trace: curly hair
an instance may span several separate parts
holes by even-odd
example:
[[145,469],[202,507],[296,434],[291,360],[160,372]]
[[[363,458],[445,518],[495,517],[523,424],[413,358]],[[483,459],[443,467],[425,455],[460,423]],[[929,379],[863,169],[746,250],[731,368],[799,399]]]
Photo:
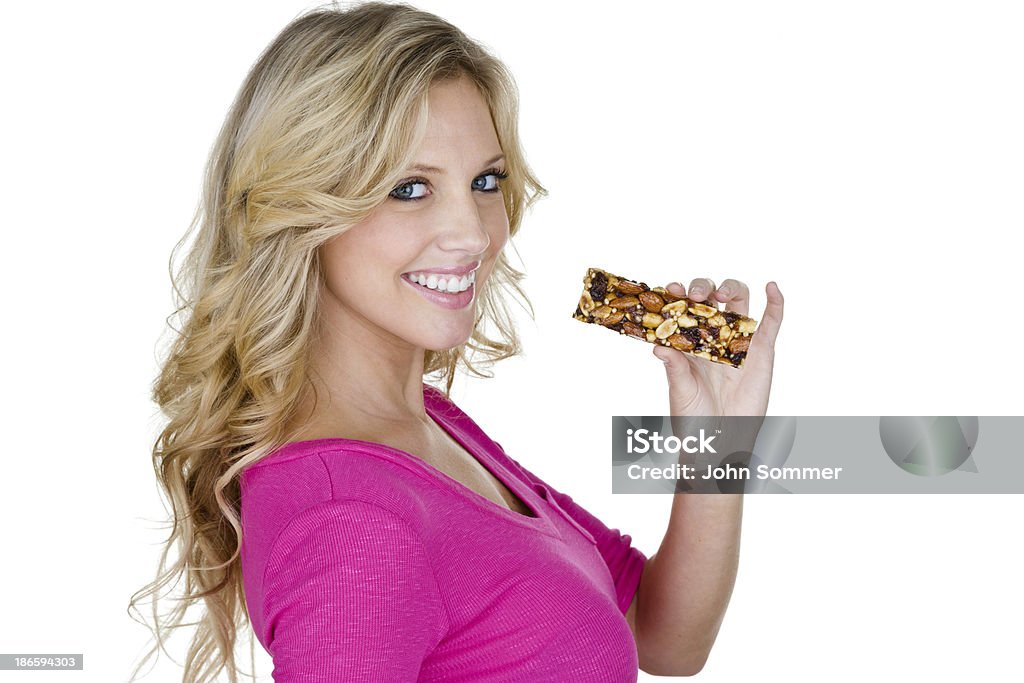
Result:
[[[464,75],[477,86],[489,108],[510,177],[501,185],[511,236],[515,236],[528,206],[547,193],[527,166],[518,134],[518,92],[512,75],[496,57],[449,22],[408,5],[371,2],[340,8],[333,1],[298,16],[278,34],[250,69],[215,140],[206,167],[201,200],[188,230],[172,251],[169,267],[177,307],[167,321],[175,333],[151,393],[167,420],[152,449],[153,470],[170,505],[170,534],[164,544],[155,580],[132,595],[128,613],[144,598],[151,597],[154,644],[135,668],[131,680],[164,645],[165,633],[196,625],[185,662],[183,682],[212,681],[224,668],[236,683],[235,648],[238,631],[248,623],[241,572],[240,471],[287,442],[287,427],[302,399],[310,392],[309,351],[318,331],[318,295],[323,280],[318,247],[360,221],[388,197],[426,128],[426,100],[431,84]],[[490,376],[483,368],[521,350],[505,297],[511,294],[533,315],[520,283],[523,274],[512,267],[502,252],[481,290],[474,331],[464,345],[443,351],[426,351],[424,372],[451,388],[457,368],[478,376]],[[184,579],[183,595],[165,617],[157,612],[160,590]],[[174,257],[198,227],[194,240],[176,275]],[[204,608],[198,622],[182,623],[191,605]],[[177,547],[179,557],[168,567],[168,555]]]

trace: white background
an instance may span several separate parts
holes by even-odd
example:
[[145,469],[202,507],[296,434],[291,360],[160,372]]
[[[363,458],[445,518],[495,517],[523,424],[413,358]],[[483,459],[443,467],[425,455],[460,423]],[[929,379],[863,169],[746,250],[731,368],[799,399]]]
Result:
[[[608,415],[667,412],[663,365],[643,346],[571,320],[585,267],[598,266],[654,284],[700,276],[741,279],[752,288],[751,316],[763,316],[765,283],[776,279],[787,300],[769,412],[781,415],[1007,415],[1024,413],[1019,233],[1024,223],[1024,9],[1012,2],[483,3],[424,0],[418,5],[448,18],[508,63],[520,86],[522,131],[530,163],[551,193],[528,217],[516,243],[537,316],[521,319],[527,354],[496,367],[496,378],[458,383],[454,399],[519,461],[633,539],[648,556],[656,551],[668,520],[669,496],[611,496],[607,446]],[[0,62],[3,72],[4,302],[4,452],[0,497],[3,542],[0,589],[0,652],[84,652],[85,674],[33,674],[33,680],[124,680],[149,634],[126,614],[130,594],[152,579],[167,526],[149,460],[161,419],[149,395],[173,305],[166,261],[198,202],[202,167],[219,126],[250,64],[284,25],[314,2],[52,3],[4,9]],[[1006,680],[1019,666],[1024,559],[1020,540],[1021,496],[747,496],[740,573],[724,624],[702,681],[768,680]],[[149,680],[180,681],[177,665],[162,656]],[[257,644],[259,680],[270,681],[270,661]],[[182,662],[186,642],[175,640],[171,654]]]

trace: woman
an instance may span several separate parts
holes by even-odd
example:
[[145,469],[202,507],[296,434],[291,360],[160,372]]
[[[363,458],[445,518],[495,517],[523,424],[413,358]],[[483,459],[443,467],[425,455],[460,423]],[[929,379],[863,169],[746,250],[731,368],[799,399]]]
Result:
[[[182,275],[188,317],[156,384],[154,396],[170,419],[153,450],[158,475],[174,507],[174,529],[167,545],[178,544],[182,558],[146,590],[149,595],[185,572],[187,597],[161,626],[178,627],[189,603],[202,599],[207,609],[189,651],[184,680],[207,680],[225,667],[234,681],[235,624],[247,615],[258,639],[273,657],[275,681],[443,680],[636,681],[638,667],[655,674],[693,674],[702,667],[721,622],[736,572],[742,496],[676,496],[667,536],[651,558],[511,458],[447,397],[456,367],[512,356],[519,346],[502,300],[502,288],[522,293],[502,249],[543,189],[526,166],[516,130],[516,94],[512,78],[500,63],[449,23],[408,6],[369,3],[344,11],[323,8],[299,17],[283,30],[254,65],[219,136],[207,174],[202,227]],[[671,414],[765,414],[783,297],[769,282],[767,308],[740,372],[656,346],[653,353],[666,364]],[[746,313],[748,293],[742,282],[699,279],[672,292]],[[444,392],[422,382],[432,372],[447,384]],[[485,335],[485,322],[495,325],[497,339]]]

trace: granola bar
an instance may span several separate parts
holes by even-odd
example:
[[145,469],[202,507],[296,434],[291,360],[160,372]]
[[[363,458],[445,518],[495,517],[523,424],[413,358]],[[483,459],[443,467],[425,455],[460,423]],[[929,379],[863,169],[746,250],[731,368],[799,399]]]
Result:
[[756,331],[758,321],[732,311],[720,311],[715,301],[697,302],[671,294],[665,287],[649,287],[644,283],[626,279],[597,268],[589,268],[584,280],[584,290],[573,317],[582,322],[596,324],[634,338],[671,347],[715,362],[740,367],[745,359],[752,334]]

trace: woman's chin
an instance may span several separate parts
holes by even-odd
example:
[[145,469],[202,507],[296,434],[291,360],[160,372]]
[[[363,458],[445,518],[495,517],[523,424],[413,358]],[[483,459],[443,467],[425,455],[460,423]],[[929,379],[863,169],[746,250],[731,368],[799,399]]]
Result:
[[459,341],[452,343],[446,343],[435,346],[427,346],[427,350],[435,352],[444,352],[452,350],[462,345],[470,338],[468,336]]
[[452,330],[450,334],[441,334],[431,335],[432,338],[423,340],[423,347],[427,350],[437,352],[447,351],[458,347],[466,343],[471,338],[471,330],[457,331]]

